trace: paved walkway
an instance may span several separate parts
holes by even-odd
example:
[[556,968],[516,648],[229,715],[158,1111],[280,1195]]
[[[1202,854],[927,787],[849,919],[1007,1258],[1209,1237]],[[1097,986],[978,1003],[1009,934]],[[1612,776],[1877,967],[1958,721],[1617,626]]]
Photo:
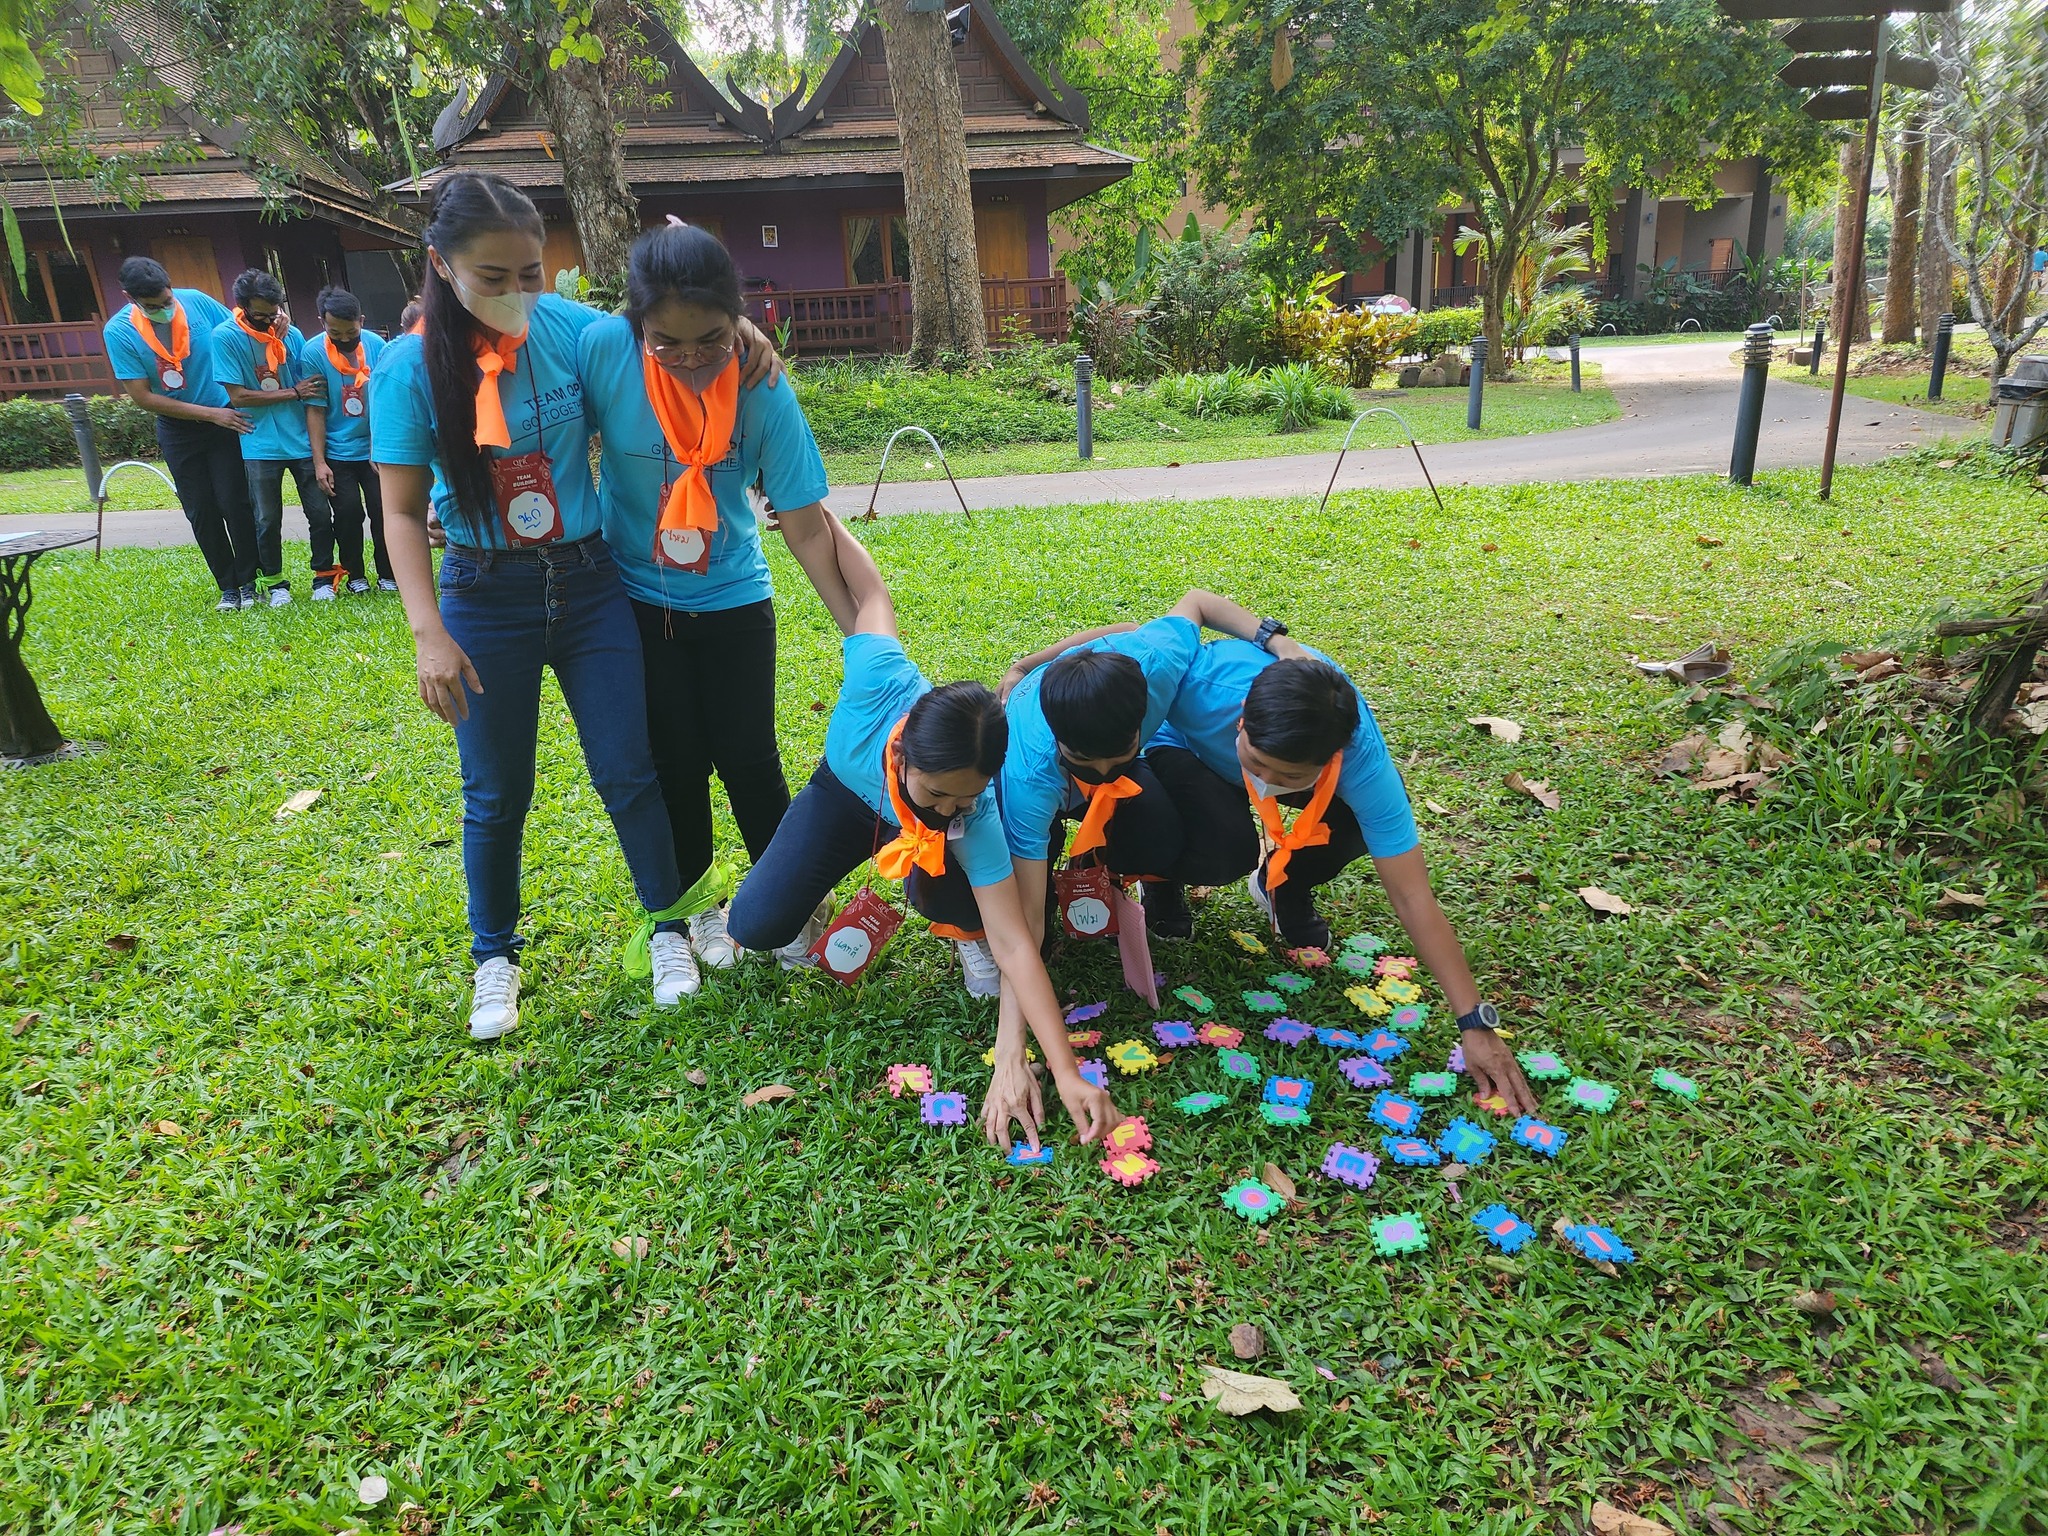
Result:
[[[1740,374],[1727,341],[1587,349],[1624,412],[1607,423],[1532,436],[1425,445],[1422,452],[1439,486],[1658,477],[1727,471]],[[1337,458],[1332,452],[1158,468],[1106,469],[968,479],[961,485],[970,508],[1322,494]],[[1838,462],[1863,463],[1971,430],[1965,420],[1849,396],[1845,402]],[[1758,469],[1814,466],[1820,462],[1828,398],[1826,390],[1775,380],[1768,389]],[[1410,448],[1355,450],[1346,456],[1337,488],[1420,488],[1424,483]],[[190,542],[184,518],[175,510],[110,513],[106,531],[109,545],[172,545]],[[957,505],[942,480],[885,485],[877,505],[886,514],[949,510]],[[90,515],[0,516],[0,537],[17,532],[92,526]],[[866,506],[866,487],[848,485],[835,492],[834,505],[844,515]],[[306,528],[297,509],[287,509],[286,537],[304,539]]]

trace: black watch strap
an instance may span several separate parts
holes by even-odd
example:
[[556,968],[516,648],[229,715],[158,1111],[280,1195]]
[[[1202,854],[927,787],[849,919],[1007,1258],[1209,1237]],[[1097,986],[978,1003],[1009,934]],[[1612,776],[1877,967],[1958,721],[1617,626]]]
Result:
[[1267,616],[1261,620],[1254,637],[1254,643],[1262,649],[1268,649],[1270,640],[1276,635],[1285,635],[1289,633],[1288,628],[1284,622]]
[[1480,1002],[1474,1009],[1458,1018],[1456,1022],[1460,1031],[1484,1029],[1490,1032],[1498,1028],[1500,1020],[1499,1010],[1492,1003]]

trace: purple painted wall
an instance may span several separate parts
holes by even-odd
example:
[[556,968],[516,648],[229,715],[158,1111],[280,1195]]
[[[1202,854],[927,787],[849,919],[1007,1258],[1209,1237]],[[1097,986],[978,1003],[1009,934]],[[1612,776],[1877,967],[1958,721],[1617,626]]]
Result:
[[308,220],[268,223],[255,213],[196,214],[173,217],[141,212],[113,218],[72,220],[72,241],[88,248],[98,274],[104,304],[109,317],[127,302],[119,284],[118,269],[127,255],[150,254],[155,238],[182,236],[207,239],[212,246],[217,277],[213,287],[215,296],[230,304],[233,280],[247,267],[267,265],[266,252],[274,249],[278,254],[295,323],[312,314],[316,293],[326,282],[345,280],[344,254],[339,235],[332,226]]

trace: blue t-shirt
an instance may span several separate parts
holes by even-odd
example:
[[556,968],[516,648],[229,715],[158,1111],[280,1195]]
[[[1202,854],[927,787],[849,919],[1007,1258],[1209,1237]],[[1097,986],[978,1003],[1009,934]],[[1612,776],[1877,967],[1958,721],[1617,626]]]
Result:
[[[1018,684],[1008,699],[1009,745],[999,782],[1001,811],[1012,854],[1019,859],[1046,860],[1051,856],[1051,828],[1061,811],[1079,814],[1086,804],[1058,753],[1057,743],[1039,700],[1046,668],[1039,668]],[[1139,742],[1149,742],[1163,723],[1186,674],[1200,649],[1199,627],[1185,618],[1166,616],[1133,630],[1098,639],[1076,649],[1110,651],[1130,656],[1144,671],[1148,698]]]
[[[217,327],[230,318],[229,311],[218,301],[200,290],[172,289],[174,299],[183,309],[187,320],[190,350],[180,369],[184,380],[178,389],[166,388],[160,375],[161,361],[135,328],[133,316],[138,307],[131,303],[123,307],[104,327],[105,346],[116,380],[143,379],[153,391],[186,403],[207,407],[225,407],[228,403],[226,392],[214,378],[213,337]],[[154,326],[167,351],[170,346],[171,326]]]
[[[1233,784],[1242,783],[1242,769],[1236,752],[1236,736],[1246,694],[1254,678],[1275,659],[1260,647],[1239,639],[1217,639],[1202,645],[1167,715],[1162,742],[1189,748],[1204,765]],[[1376,858],[1392,858],[1417,847],[1419,837],[1405,788],[1365,699],[1358,695],[1359,725],[1344,750],[1336,792],[1359,821],[1370,854]]]
[[[589,433],[576,366],[578,338],[583,330],[601,318],[597,310],[544,293],[533,313],[529,333],[517,351],[518,371],[499,375],[500,394],[512,447],[487,450],[492,458],[515,457],[543,449],[549,461],[562,523],[561,540],[577,540],[601,531],[601,512],[588,458]],[[504,549],[509,544],[496,509],[480,509],[481,522],[457,505],[438,457],[435,420],[419,335],[406,334],[385,346],[372,378],[371,460],[382,464],[432,466],[435,476],[433,508],[453,544]],[[480,368],[464,384],[473,391]]]
[[668,488],[681,473],[646,394],[641,346],[624,317],[613,316],[588,327],[579,341],[579,367],[589,425],[602,443],[599,491],[605,535],[630,594],[644,602],[681,611],[713,612],[767,600],[774,594],[756,512],[748,491],[760,476],[769,505],[794,510],[823,500],[829,489],[824,466],[805,418],[786,379],[740,391],[730,451],[708,474],[719,511],[707,569],[702,575],[655,562],[651,551]]
[[[890,734],[918,700],[933,689],[896,638],[873,634],[854,634],[843,640],[844,681],[826,732],[825,762],[833,775],[887,821],[896,822],[883,782],[883,761]],[[948,833],[948,847],[973,886],[992,886],[1011,876],[1012,869],[993,783],[955,824],[959,834]]]
[[[328,356],[328,337],[324,328],[306,340],[301,355],[306,372],[323,378],[326,385],[325,406],[309,405],[309,409],[324,409],[325,458],[330,461],[367,461],[370,456],[369,396],[367,386],[362,398],[363,413],[351,416],[346,408],[346,388],[352,376],[336,368]],[[373,370],[385,344],[382,337],[365,329],[361,334],[362,362]]]
[[[303,359],[305,339],[296,326],[288,328],[285,340],[285,355],[277,375],[276,402],[241,407],[255,424],[254,430],[240,437],[243,459],[268,461],[305,459],[311,455],[305,420],[305,403],[289,394],[308,374]],[[233,384],[252,391],[258,390],[258,365],[267,363],[266,349],[242,331],[231,315],[213,331],[213,366],[215,378],[223,385]]]

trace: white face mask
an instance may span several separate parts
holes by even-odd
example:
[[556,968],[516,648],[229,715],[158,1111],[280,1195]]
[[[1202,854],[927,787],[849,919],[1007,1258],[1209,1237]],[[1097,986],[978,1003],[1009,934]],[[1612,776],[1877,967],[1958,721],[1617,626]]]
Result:
[[1257,775],[1246,774],[1257,798],[1268,799],[1276,798],[1277,792],[1274,787]]
[[530,326],[531,316],[541,296],[539,292],[520,289],[497,295],[480,295],[469,289],[450,269],[449,277],[464,308],[481,323],[507,337],[517,340],[524,338]]

